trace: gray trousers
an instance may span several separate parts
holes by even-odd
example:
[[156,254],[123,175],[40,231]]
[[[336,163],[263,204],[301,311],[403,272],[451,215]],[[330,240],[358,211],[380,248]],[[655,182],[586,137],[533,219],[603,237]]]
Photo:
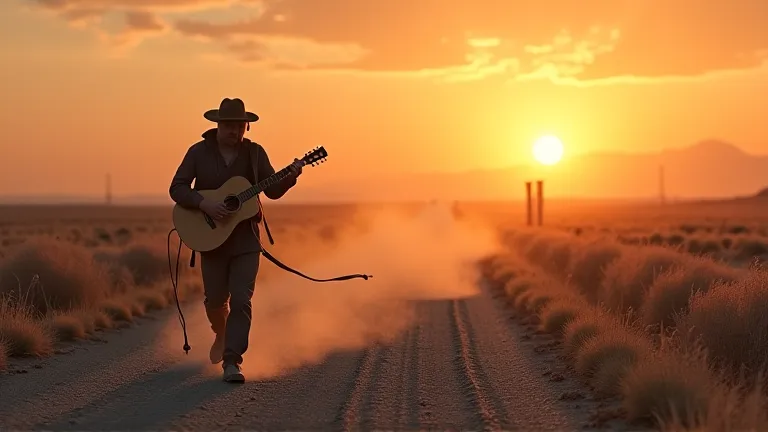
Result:
[[249,252],[237,254],[231,254],[224,251],[217,251],[212,253],[201,254],[201,267],[205,298],[204,303],[207,315],[214,332],[218,334],[224,332],[225,346],[223,357],[224,364],[241,364],[243,360],[242,356],[248,348],[252,314],[252,307],[251,300],[254,292],[255,282],[259,267],[260,252]]

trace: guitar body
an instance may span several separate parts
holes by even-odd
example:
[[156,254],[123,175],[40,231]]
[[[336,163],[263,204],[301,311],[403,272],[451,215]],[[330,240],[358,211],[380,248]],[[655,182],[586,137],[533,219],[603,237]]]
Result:
[[214,190],[203,190],[198,192],[205,198],[224,203],[235,212],[221,220],[213,220],[199,209],[189,209],[176,204],[173,209],[173,223],[183,243],[192,250],[202,252],[212,250],[222,245],[229,237],[237,225],[241,222],[257,215],[260,211],[259,204],[255,197],[241,203],[235,196],[253,186],[246,178],[237,176],[229,179],[219,188]]

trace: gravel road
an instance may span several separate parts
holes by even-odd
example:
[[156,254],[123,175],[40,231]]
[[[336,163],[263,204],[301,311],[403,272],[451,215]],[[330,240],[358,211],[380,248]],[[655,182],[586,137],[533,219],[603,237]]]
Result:
[[[199,360],[207,355],[208,336],[192,339],[195,360],[183,355],[177,318],[171,310],[143,319],[140,325],[101,335],[102,340],[83,342],[69,348],[70,352],[49,359],[26,361],[0,379],[0,429],[91,430],[202,430],[243,429],[274,430],[411,429],[484,429],[567,430],[582,429],[588,424],[592,401],[581,394],[572,379],[550,379],[558,363],[540,349],[543,343],[510,320],[505,309],[486,291],[477,296],[460,300],[429,301],[416,304],[415,322],[391,344],[375,344],[362,350],[334,353],[313,364],[299,367],[279,377],[250,380],[242,385],[222,383],[218,369]],[[201,308],[187,306],[187,322],[207,331]],[[260,349],[255,340],[249,352]]]

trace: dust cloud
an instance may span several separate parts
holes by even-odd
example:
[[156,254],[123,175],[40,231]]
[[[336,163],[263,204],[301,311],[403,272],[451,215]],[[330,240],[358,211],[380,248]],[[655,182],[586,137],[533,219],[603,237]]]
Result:
[[[366,281],[361,279],[339,282],[315,283],[283,271],[267,280],[258,279],[253,299],[253,318],[249,348],[244,357],[243,368],[249,378],[267,378],[280,375],[305,364],[319,363],[332,352],[362,348],[376,342],[387,343],[414,322],[414,302],[468,297],[478,293],[474,262],[497,247],[493,231],[456,220],[448,206],[434,205],[410,215],[393,211],[379,212],[364,221],[365,230],[351,230],[332,246],[313,246],[329,248],[318,254],[321,258],[297,266],[299,270],[310,276],[323,279],[353,273],[373,274],[373,278]],[[206,325],[194,334],[199,355],[206,355],[213,335]],[[262,258],[261,267],[274,266],[266,258]],[[211,370],[221,373],[218,365]],[[206,321],[202,313],[199,320]]]

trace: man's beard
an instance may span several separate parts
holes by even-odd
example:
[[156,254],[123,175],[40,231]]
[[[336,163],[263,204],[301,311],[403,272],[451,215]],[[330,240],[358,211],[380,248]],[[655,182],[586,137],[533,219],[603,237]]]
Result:
[[224,143],[230,145],[235,145],[241,142],[242,141],[240,137],[226,136],[224,138]]

